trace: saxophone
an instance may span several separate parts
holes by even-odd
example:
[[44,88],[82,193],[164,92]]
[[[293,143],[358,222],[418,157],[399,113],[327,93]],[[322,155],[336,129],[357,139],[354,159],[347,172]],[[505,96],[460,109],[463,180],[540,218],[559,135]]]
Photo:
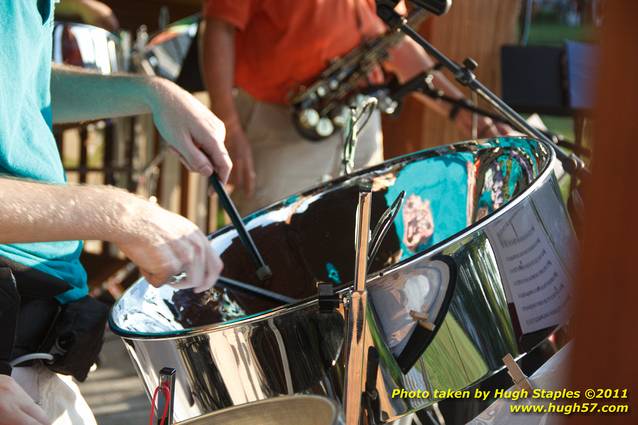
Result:
[[[293,123],[301,135],[311,141],[320,141],[329,137],[339,128],[344,127],[350,114],[350,109],[360,103],[365,96],[370,96],[378,98],[378,104],[382,112],[391,113],[396,106],[396,102],[383,98],[383,89],[377,92],[368,90],[364,96],[362,92],[370,72],[388,58],[388,51],[402,40],[404,35],[400,31],[388,30],[385,34],[364,42],[343,56],[332,61],[324,71],[309,85],[300,87],[290,95],[290,101],[293,111]],[[417,25],[425,18],[426,12],[422,9],[417,9],[408,16],[408,25]]]

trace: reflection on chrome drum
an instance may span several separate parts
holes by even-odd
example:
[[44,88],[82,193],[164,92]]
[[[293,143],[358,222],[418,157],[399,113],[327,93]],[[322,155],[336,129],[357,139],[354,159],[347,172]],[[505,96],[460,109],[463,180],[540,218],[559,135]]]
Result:
[[71,65],[94,71],[101,74],[111,74],[128,71],[125,55],[120,37],[101,28],[86,24],[63,22],[54,22],[53,37],[52,59],[53,63]]
[[246,424],[273,425],[344,425],[337,403],[323,397],[304,395],[279,397],[255,402],[222,410],[180,423],[177,425],[242,425]]
[[360,183],[372,183],[372,225],[404,190],[405,200],[370,267],[368,286],[370,307],[366,341],[375,347],[367,362],[378,359],[375,387],[380,395],[373,415],[388,421],[433,404],[436,400],[390,398],[393,389],[460,390],[480,384],[503,369],[502,358],[507,352],[520,359],[544,341],[555,327],[566,322],[570,296],[569,284],[575,240],[552,170],[555,153],[544,143],[524,138],[503,138],[484,141],[459,143],[404,156],[303,192],[246,217],[247,226],[275,274],[271,280],[259,283],[250,260],[233,229],[223,229],[212,235],[211,243],[225,262],[224,276],[253,284],[301,300],[285,307],[246,293],[224,289],[200,295],[166,286],[156,290],[141,279],[116,303],[110,319],[113,331],[122,337],[149,394],[158,386],[158,371],[165,366],[176,368],[175,420],[183,420],[231,406],[288,394],[318,394],[341,402],[344,371],[344,305],[332,309],[318,306],[317,282],[333,282],[339,296],[347,295],[354,274],[354,219]]

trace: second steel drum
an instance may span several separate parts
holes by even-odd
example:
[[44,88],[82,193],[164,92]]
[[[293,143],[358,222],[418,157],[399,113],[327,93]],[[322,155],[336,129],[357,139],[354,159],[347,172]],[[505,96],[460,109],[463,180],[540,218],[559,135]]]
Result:
[[[470,390],[504,375],[502,357],[509,353],[517,360],[536,359],[532,370],[553,353],[545,348],[549,334],[568,319],[574,235],[552,170],[555,159],[551,146],[526,138],[502,138],[444,146],[400,157],[311,189],[248,216],[245,221],[274,275],[265,283],[256,279],[254,266],[233,229],[223,228],[211,236],[211,244],[225,262],[224,276],[257,285],[300,301],[286,306],[242,292],[220,288],[198,296],[189,290],[179,291],[167,285],[157,289],[140,279],[114,306],[110,320],[113,331],[121,336],[149,394],[158,386],[158,371],[164,367],[176,368],[174,418],[184,420],[232,406],[292,394],[316,394],[341,402],[344,373],[344,307],[318,301],[317,282],[331,282],[340,296],[347,295],[353,278],[355,215],[360,184],[372,184],[372,225],[404,191],[405,201],[371,262],[368,286],[371,308],[366,339],[370,347],[368,387],[378,391],[378,398],[365,406],[380,420],[390,421],[449,397],[448,390]],[[409,398],[410,391],[421,390],[421,397]]]
[[201,15],[193,15],[173,23],[161,31],[153,35],[144,47],[136,61],[138,68],[145,73],[162,77],[174,82],[189,92],[193,92],[205,90],[200,71],[198,44],[198,32],[201,19]]
[[103,74],[111,74],[128,71],[122,44],[120,37],[101,28],[86,24],[63,22],[54,22],[52,58],[54,63],[71,65],[94,71]]
[[335,402],[323,397],[304,395],[306,396],[287,396],[274,398],[225,409],[183,422],[177,425],[342,425],[341,415]]

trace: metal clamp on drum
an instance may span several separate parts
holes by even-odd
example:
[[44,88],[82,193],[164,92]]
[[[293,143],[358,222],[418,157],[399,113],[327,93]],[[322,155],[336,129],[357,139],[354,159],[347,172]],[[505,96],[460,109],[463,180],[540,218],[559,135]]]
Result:
[[173,413],[175,386],[175,376],[176,372],[175,368],[165,367],[159,371],[159,385],[160,391],[158,391],[157,416],[157,425],[173,425]]
[[334,284],[327,282],[317,282],[318,293],[319,311],[321,313],[331,313],[335,311],[340,304],[340,297],[335,293]]

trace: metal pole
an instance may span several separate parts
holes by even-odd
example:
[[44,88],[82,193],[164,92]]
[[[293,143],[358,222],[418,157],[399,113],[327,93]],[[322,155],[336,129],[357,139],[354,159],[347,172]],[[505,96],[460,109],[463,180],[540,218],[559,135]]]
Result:
[[[504,116],[511,124],[524,133],[530,136],[546,142],[555,146],[552,140],[540,131],[532,126],[520,115],[479,81],[476,77],[473,72],[477,65],[474,61],[466,59],[463,67],[448,58],[410,27],[406,22],[404,18],[400,18],[398,25],[398,29],[402,31],[416,42],[437,61],[451,71],[459,83],[469,88],[480,96]],[[565,171],[580,178],[585,178],[589,176],[589,172],[585,167],[583,162],[574,154],[567,154],[558,147],[555,148],[557,157],[562,163]]]
[[354,277],[354,287],[350,299],[348,314],[346,341],[347,352],[346,369],[344,388],[344,409],[346,425],[359,425],[361,416],[361,406],[364,383],[366,348],[365,340],[367,300],[366,282],[372,194],[369,188],[359,193],[358,206],[356,216],[356,253]]

